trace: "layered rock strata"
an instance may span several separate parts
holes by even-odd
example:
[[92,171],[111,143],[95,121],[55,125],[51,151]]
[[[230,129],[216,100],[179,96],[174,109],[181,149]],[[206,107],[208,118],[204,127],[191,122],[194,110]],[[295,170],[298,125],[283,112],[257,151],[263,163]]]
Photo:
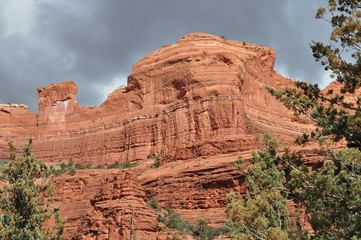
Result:
[[[134,65],[133,70],[128,79],[128,85],[113,92],[103,104],[97,107],[87,108],[80,106],[76,100],[77,86],[70,81],[38,89],[39,95],[39,113],[36,124],[33,120],[28,123],[29,127],[20,135],[33,139],[33,151],[40,157],[50,163],[67,162],[70,157],[76,162],[107,165],[116,161],[122,162],[143,160],[149,155],[174,153],[176,159],[179,149],[187,149],[191,146],[200,147],[203,143],[222,147],[218,153],[225,153],[229,150],[233,152],[235,142],[245,142],[246,146],[240,146],[251,150],[253,143],[249,141],[256,133],[270,131],[285,141],[309,129],[309,125],[300,123],[287,109],[265,90],[265,85],[280,88],[292,85],[292,81],[284,78],[274,71],[275,54],[273,50],[259,45],[226,40],[209,34],[194,33],[184,36],[176,44],[164,46],[160,49],[151,53]],[[2,147],[14,134],[4,133],[1,127]],[[214,154],[217,150],[207,153]]]
[[157,214],[151,208],[147,207],[144,200],[145,194],[143,189],[134,173],[126,170],[85,170],[77,171],[74,176],[66,174],[54,179],[54,184],[56,188],[55,200],[55,204],[60,206],[60,213],[62,217],[67,219],[64,230],[64,239],[85,239],[89,240],[114,239],[129,239],[132,230],[133,239],[145,239],[154,240],[167,238],[167,234],[162,234],[157,218]]
[[9,148],[7,144],[9,141],[13,140],[16,146],[20,147],[21,150],[22,144],[29,140],[30,137],[35,135],[37,131],[37,115],[29,111],[28,106],[21,104],[0,104],[0,159],[8,159],[9,155]]
[[[66,162],[71,158],[77,163],[97,165],[108,165],[117,161],[121,163],[131,161],[139,163],[139,167],[131,170],[137,174],[140,184],[133,172],[117,170],[90,170],[80,171],[74,176],[64,175],[55,179],[57,190],[56,200],[61,206],[62,215],[69,219],[65,230],[66,238],[73,236],[79,239],[128,239],[131,219],[134,215],[135,223],[134,228],[140,239],[162,239],[154,211],[145,206],[144,200],[157,199],[162,207],[173,207],[186,219],[193,223],[204,218],[214,227],[224,224],[225,194],[231,191],[244,192],[244,177],[231,163],[239,156],[249,160],[252,150],[259,148],[254,140],[255,134],[270,131],[284,143],[291,143],[295,136],[310,130],[312,126],[302,119],[298,119],[277,100],[266,91],[265,86],[281,89],[288,86],[293,86],[292,81],[277,74],[274,70],[275,50],[254,44],[227,40],[208,34],[195,33],[184,36],[176,44],[164,46],[155,52],[150,53],[136,64],[128,78],[128,85],[115,90],[104,103],[97,107],[87,108],[80,106],[76,99],[77,87],[74,82],[70,81],[39,88],[39,116],[22,107],[0,106],[0,158],[5,159],[8,155],[6,143],[13,138],[19,146],[28,139],[33,139],[33,152],[39,157],[52,164]],[[163,165],[158,168],[150,168],[154,161],[150,156],[160,156]]]

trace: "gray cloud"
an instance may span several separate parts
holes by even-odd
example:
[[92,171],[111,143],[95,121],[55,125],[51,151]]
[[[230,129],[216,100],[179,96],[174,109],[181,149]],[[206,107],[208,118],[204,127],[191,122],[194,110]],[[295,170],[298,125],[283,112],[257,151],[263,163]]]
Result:
[[26,0],[20,1],[0,0],[0,93],[0,101],[22,103],[30,105],[32,111],[37,111],[37,94],[35,88],[67,80],[74,80],[79,87],[78,100],[84,106],[100,105],[110,91],[118,85],[126,85],[126,77],[131,71],[132,66],[149,52],[158,49],[163,45],[176,42],[180,36],[193,32],[203,32],[218,35],[223,35],[230,39],[257,43],[274,48],[277,52],[276,70],[287,77],[311,82],[325,82],[329,81],[320,65],[314,62],[308,45],[311,40],[327,40],[330,29],[326,23],[313,18],[317,9],[325,2],[321,0],[302,0],[298,1],[280,0],[261,0],[251,1],[229,0],[225,1],[209,0],[121,0],[75,0],[52,1],[48,0]]

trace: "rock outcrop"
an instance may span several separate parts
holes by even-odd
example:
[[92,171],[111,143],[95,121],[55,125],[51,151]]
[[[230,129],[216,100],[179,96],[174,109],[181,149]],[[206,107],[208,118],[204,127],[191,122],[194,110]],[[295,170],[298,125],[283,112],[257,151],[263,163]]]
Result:
[[[214,227],[224,224],[225,194],[231,191],[244,192],[244,177],[231,163],[240,155],[246,160],[251,158],[251,151],[259,147],[254,140],[256,134],[270,131],[284,143],[291,143],[298,134],[310,131],[313,127],[306,120],[297,118],[277,100],[266,91],[266,85],[280,89],[292,85],[292,81],[281,76],[274,71],[275,51],[269,48],[250,43],[231,41],[208,34],[196,33],[184,36],[176,44],[164,46],[155,52],[150,53],[136,64],[128,78],[128,86],[116,89],[101,106],[89,108],[80,106],[76,100],[77,87],[74,82],[70,81],[39,88],[39,116],[35,115],[25,108],[16,108],[0,105],[0,158],[7,158],[6,142],[13,138],[19,144],[28,139],[33,139],[33,152],[50,164],[66,162],[71,158],[77,163],[97,165],[108,165],[116,162],[138,162],[139,166],[129,171],[117,170],[81,170],[74,176],[64,175],[55,179],[57,190],[56,201],[61,204],[61,212],[68,220],[66,227],[66,237],[75,236],[79,239],[128,239],[131,219],[134,215],[137,239],[166,239],[166,235],[160,235],[155,212],[146,206],[144,201],[153,198],[157,199],[161,207],[173,207],[186,219],[193,223],[204,218]],[[154,159],[149,156],[161,156],[163,166],[151,169]]]
[[[285,107],[265,90],[265,85],[280,88],[292,85],[292,81],[284,78],[276,73],[273,68],[275,57],[274,50],[254,44],[227,40],[208,34],[195,33],[184,36],[177,43],[163,47],[157,51],[151,53],[134,65],[133,71],[128,78],[128,85],[113,92],[103,104],[97,107],[87,108],[80,106],[76,100],[77,86],[70,81],[38,89],[39,95],[39,111],[36,130],[34,121],[31,122],[32,130],[21,135],[33,138],[33,151],[40,157],[50,163],[66,162],[71,157],[75,162],[90,163],[94,165],[143,160],[150,154],[178,154],[180,149],[188,150],[191,145],[197,147],[205,143],[221,147],[220,154],[234,149],[232,142],[246,142],[251,149],[253,143],[249,141],[256,133],[270,131],[285,141],[309,129],[310,125],[299,123]],[[5,134],[4,139],[9,140],[10,136]],[[208,154],[217,153],[216,149]],[[0,128],[2,135],[4,128]]]
[[154,210],[146,206],[144,199],[145,195],[144,191],[136,175],[130,171],[124,170],[109,170],[85,170],[77,171],[74,176],[66,174],[54,179],[54,183],[56,188],[55,200],[55,204],[61,207],[61,215],[67,219],[64,236],[65,239],[109,239],[129,239],[131,230],[135,239],[166,239],[167,234],[162,234],[159,224],[157,220],[157,215]]
[[21,104],[0,104],[0,159],[8,159],[9,155],[9,148],[7,144],[9,141],[14,140],[15,145],[19,147],[35,135],[37,131],[37,116],[28,109],[28,106]]

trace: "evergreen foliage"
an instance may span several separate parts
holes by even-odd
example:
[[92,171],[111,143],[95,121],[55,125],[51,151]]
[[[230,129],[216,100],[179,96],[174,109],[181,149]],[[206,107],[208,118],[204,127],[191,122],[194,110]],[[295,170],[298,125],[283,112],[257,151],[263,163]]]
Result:
[[220,235],[228,234],[231,229],[229,226],[222,226],[214,229],[210,228],[205,220],[199,220],[194,226],[187,221],[183,220],[180,214],[175,212],[173,208],[168,207],[164,209],[158,208],[158,201],[153,198],[146,204],[150,207],[155,210],[158,214],[158,221],[164,224],[167,227],[162,231],[178,231],[183,237],[179,236],[179,234],[174,234],[172,239],[185,239],[184,236],[193,236],[200,240],[211,240],[215,238]]
[[165,208],[165,213],[161,214],[158,215],[158,221],[164,224],[165,224],[169,231],[170,230],[177,230],[183,235],[188,235],[192,234],[192,228],[191,224],[187,221],[185,221],[182,219],[180,214],[175,212],[173,208]]
[[[240,157],[236,161],[236,166],[246,175],[247,190],[245,196],[235,193],[228,193],[227,198],[228,203],[226,210],[228,217],[231,221],[230,225],[233,229],[233,236],[243,240],[250,239],[289,239],[290,233],[290,221],[286,207],[287,203],[287,198],[289,193],[286,187],[286,179],[284,171],[278,169],[281,163],[285,159],[290,157],[291,153],[286,149],[284,155],[281,155],[278,150],[278,142],[272,138],[270,133],[266,133],[262,136],[265,148],[261,151],[254,151],[252,162],[242,163]],[[292,158],[295,158],[295,154]]]
[[156,158],[153,163],[152,162],[151,168],[156,168],[160,167],[162,163],[161,159],[157,158]]
[[[361,21],[360,23],[361,15],[361,0],[329,0],[327,8],[320,7],[315,18],[327,20],[333,27],[330,38],[330,43],[326,45],[320,42],[314,42],[311,46],[315,59],[325,66],[325,70],[330,70],[332,73],[332,77],[336,78],[337,81],[343,84],[343,93],[354,93],[356,89],[361,86]],[[360,105],[360,97],[357,98],[358,105]],[[330,16],[330,19],[326,18]]]
[[[54,188],[49,179],[51,175],[51,169],[43,162],[35,158],[30,149],[31,141],[23,146],[24,155],[20,156],[16,154],[16,150],[12,142],[9,143],[11,153],[10,162],[1,169],[1,178],[7,182],[0,190],[0,239],[17,240],[44,240],[42,239],[60,240],[62,235],[64,222],[59,215],[59,208],[52,206]],[[53,214],[55,218],[55,224],[53,229],[44,229],[43,223],[51,217]]]
[[[296,83],[298,89],[287,88],[282,91],[271,88],[267,88],[270,92],[283,102],[285,106],[291,109],[297,114],[304,114],[314,122],[318,128],[310,134],[306,134],[299,139],[300,144],[312,139],[317,139],[323,136],[330,136],[335,141],[346,140],[348,147],[358,148],[361,151],[361,96],[357,91],[361,85],[361,0],[329,0],[328,8],[319,8],[316,17],[327,20],[332,25],[333,29],[330,38],[330,43],[326,45],[320,42],[313,42],[311,46],[315,60],[321,62],[325,69],[331,71],[331,77],[335,78],[338,82],[342,83],[341,94],[334,94],[332,90],[326,93],[321,92],[317,84],[313,85],[300,82]],[[330,15],[330,19],[325,18]]]
[[[267,147],[259,154],[254,154],[251,164],[244,172],[247,179],[248,191],[245,197],[238,194],[229,194],[227,209],[235,235],[239,239],[331,239],[361,239],[361,103],[360,89],[361,81],[361,0],[329,0],[328,8],[319,8],[316,17],[328,20],[333,28],[328,45],[314,41],[311,46],[315,59],[321,63],[342,86],[340,94],[330,90],[324,94],[317,86],[300,82],[296,83],[296,89],[288,88],[281,90],[267,88],[270,93],[283,102],[286,107],[294,111],[295,115],[304,115],[316,124],[316,129],[308,134],[304,134],[295,141],[301,144],[305,144],[310,141],[317,140],[319,144],[318,155],[318,162],[311,168],[302,163],[306,160],[290,152],[286,148],[281,156],[279,150]],[[282,228],[275,227],[274,206],[280,206],[286,211],[284,203],[287,199],[294,200],[299,213],[305,220],[298,218],[296,222],[296,229]],[[342,140],[347,144],[340,149],[331,146]],[[242,163],[239,158],[233,165],[242,169]],[[311,229],[304,229],[305,221],[311,224]],[[268,227],[276,229],[275,233],[268,231]],[[290,180],[285,182],[285,172]],[[287,214],[283,219],[287,220]]]
[[302,166],[297,168],[291,172],[290,190],[294,196],[294,200],[298,202],[306,210],[306,214],[309,215],[309,221],[314,232],[308,233],[309,239],[361,239],[361,156],[361,152],[356,149],[345,149],[334,153],[329,148],[321,152],[324,156],[323,160],[312,169]]
[[[128,162],[122,163],[122,164],[117,161],[112,164],[108,166],[99,165],[95,167],[93,167],[90,165],[85,166],[85,165],[78,163],[74,165],[73,160],[71,157],[68,162],[68,164],[62,163],[58,165],[54,168],[52,169],[52,173],[56,176],[58,176],[65,173],[69,173],[70,175],[74,175],[76,174],[76,170],[95,169],[113,169],[117,168],[124,169],[132,168],[138,166],[139,164],[135,162]],[[0,166],[1,168],[1,164],[0,162]]]

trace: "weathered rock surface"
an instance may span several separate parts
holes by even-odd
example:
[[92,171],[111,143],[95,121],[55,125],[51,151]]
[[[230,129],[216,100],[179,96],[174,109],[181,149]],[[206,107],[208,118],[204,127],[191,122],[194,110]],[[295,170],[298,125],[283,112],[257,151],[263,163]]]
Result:
[[29,110],[28,111],[28,106],[21,104],[0,104],[0,159],[7,159],[9,156],[9,149],[7,143],[13,139],[15,144],[19,148],[24,143],[32,136],[34,136],[37,130],[37,116]]
[[[38,89],[39,95],[39,113],[36,132],[29,132],[33,140],[33,151],[47,162],[56,163],[65,162],[72,157],[75,162],[90,163],[94,165],[112,163],[116,160],[122,162],[144,160],[148,154],[165,154],[173,152],[178,155],[178,149],[185,149],[192,145],[202,146],[205,141],[211,145],[221,146],[221,153],[226,153],[228,148],[233,149],[233,144],[228,142],[244,141],[249,145],[253,145],[249,141],[256,133],[270,131],[286,141],[309,129],[308,125],[299,122],[273,97],[265,89],[265,85],[280,88],[292,85],[292,81],[284,78],[276,73],[273,68],[275,57],[274,50],[254,44],[227,40],[208,34],[195,33],[184,36],[177,43],[163,47],[157,51],[151,53],[134,65],[133,71],[128,78],[128,86],[114,91],[100,107],[86,108],[79,105],[76,100],[77,86],[70,81]],[[216,154],[215,150],[206,154]],[[0,130],[3,136],[3,127]],[[6,134],[6,140],[10,137]]]
[[[55,204],[61,206],[61,216],[67,219],[64,236],[67,240],[73,237],[73,239],[129,239],[131,229],[133,229],[133,239],[165,239],[167,234],[162,234],[158,226],[157,215],[153,210],[146,206],[144,199],[146,195],[135,174],[126,170],[109,170],[85,170],[77,171],[74,176],[66,174],[54,179],[54,183],[56,187]],[[131,220],[133,223],[131,227]]]
[[[226,194],[230,192],[237,192],[244,193],[246,189],[244,172],[234,167],[233,164],[238,157],[242,157],[246,162],[252,159],[252,150],[247,150],[243,151],[235,151],[231,153],[223,154],[218,154],[211,156],[204,156],[178,160],[167,163],[155,169],[149,167],[153,160],[149,160],[134,170],[143,172],[139,174],[139,178],[146,192],[146,199],[157,199],[161,208],[170,207],[175,208],[176,212],[180,213],[183,219],[188,220],[191,224],[196,224],[198,220],[206,220],[211,227],[217,227],[225,224],[226,216],[225,212]],[[311,165],[316,161],[318,156],[316,150],[318,145],[311,145],[304,148],[295,148],[295,150],[300,152],[307,161],[306,164]],[[254,149],[260,148],[260,145],[255,145]],[[292,210],[292,203],[290,203],[290,209]]]
[[[70,81],[39,88],[39,116],[24,108],[12,108],[0,105],[0,158],[7,158],[6,142],[13,138],[22,142],[29,138],[33,139],[33,152],[39,157],[52,164],[67,162],[70,157],[77,163],[97,165],[106,165],[116,162],[137,161],[140,165],[130,171],[112,170],[79,170],[75,176],[63,175],[55,179],[57,190],[56,201],[62,205],[62,214],[67,217],[66,237],[75,236],[79,239],[128,239],[131,219],[134,211],[136,239],[167,239],[166,235],[160,235],[155,213],[145,205],[144,200],[157,199],[162,207],[173,207],[187,220],[193,223],[204,218],[214,227],[224,224],[225,194],[231,191],[244,192],[244,176],[231,165],[239,155],[249,160],[252,150],[259,148],[254,141],[255,134],[270,131],[284,143],[291,143],[296,135],[310,130],[313,126],[295,116],[265,90],[265,85],[280,89],[292,85],[292,81],[277,74],[273,69],[275,58],[274,50],[254,44],[227,40],[208,34],[195,33],[184,36],[176,44],[166,46],[149,54],[135,65],[128,79],[128,85],[115,90],[102,105],[90,108],[81,107],[76,100],[77,87],[74,82]],[[163,166],[154,169],[150,167],[154,160],[146,156],[162,154]]]

